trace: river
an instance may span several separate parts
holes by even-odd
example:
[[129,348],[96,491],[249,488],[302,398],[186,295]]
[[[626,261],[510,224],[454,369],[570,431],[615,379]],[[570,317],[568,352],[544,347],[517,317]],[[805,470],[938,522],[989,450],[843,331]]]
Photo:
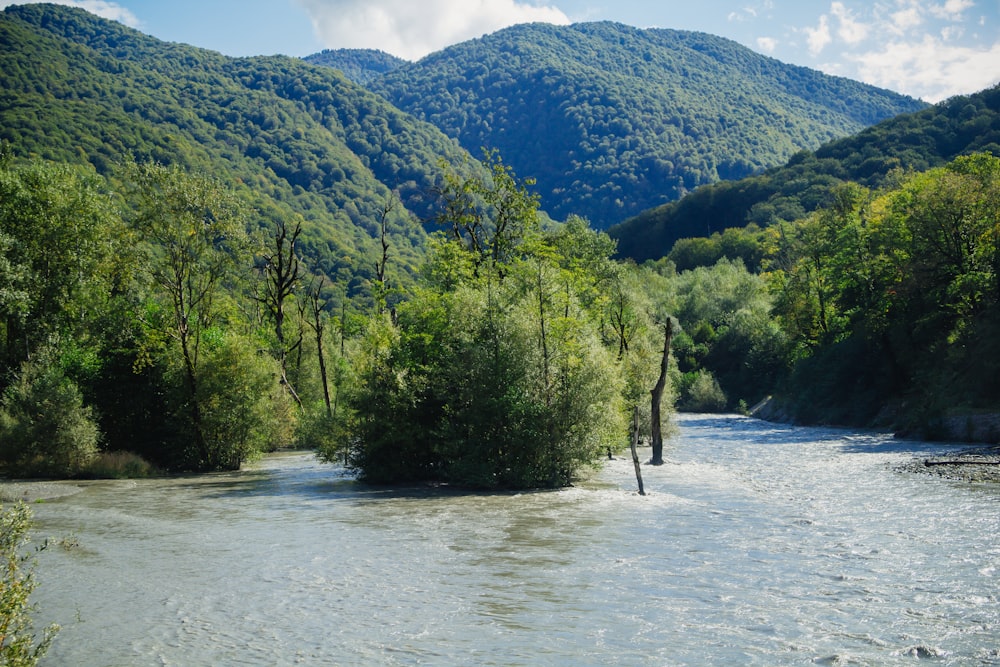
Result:
[[80,492],[34,505],[36,545],[45,535],[56,539],[37,556],[36,627],[55,621],[63,626],[43,666],[232,665],[910,665],[923,658],[942,665],[1000,665],[1000,606],[998,602],[1000,488],[895,472],[893,467],[917,455],[939,453],[943,446],[854,431],[788,427],[735,416],[680,415],[661,467],[643,466],[647,496],[638,496],[631,459],[612,460],[584,484],[560,491],[485,495],[423,489],[385,489],[362,486],[341,470],[304,453],[273,455],[237,473],[151,480],[82,482]]

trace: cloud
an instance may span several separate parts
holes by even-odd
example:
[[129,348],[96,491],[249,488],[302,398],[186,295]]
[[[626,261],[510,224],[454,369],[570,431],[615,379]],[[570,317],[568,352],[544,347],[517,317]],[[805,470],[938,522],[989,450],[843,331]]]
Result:
[[39,2],[47,2],[54,4],[81,8],[103,18],[113,20],[134,28],[138,28],[142,22],[129,10],[115,3],[104,0],[24,0],[17,2],[0,2],[0,11],[9,5],[32,4]]
[[853,12],[847,9],[842,2],[833,2],[831,6],[831,13],[838,19],[839,25],[837,32],[838,37],[849,44],[856,44],[862,42],[867,38],[869,31],[869,26],[860,22],[855,19]]
[[870,84],[895,90],[932,102],[937,102],[952,96],[981,90],[996,84],[1000,79],[996,64],[1000,59],[1000,43],[980,48],[950,45],[930,35],[926,35],[920,42],[891,42],[881,49],[846,57],[857,65],[857,78]]
[[897,35],[901,35],[921,25],[924,21],[922,14],[917,7],[912,6],[900,10],[892,14],[889,26],[890,31]]
[[973,0],[947,0],[943,5],[932,4],[928,7],[928,11],[937,18],[945,20],[960,21],[963,17],[965,10],[972,8],[974,4]]
[[828,15],[822,15],[819,20],[819,25],[815,28],[804,28],[807,35],[807,41],[810,54],[817,55],[828,45],[832,42],[832,39],[828,23]]
[[537,22],[568,24],[571,20],[555,6],[535,4],[513,0],[295,0],[309,15],[318,38],[326,48],[377,48],[406,59],[417,59],[449,45],[477,37],[518,23]]
[[764,53],[773,53],[777,47],[777,40],[771,37],[760,37],[756,39],[756,43],[759,50]]

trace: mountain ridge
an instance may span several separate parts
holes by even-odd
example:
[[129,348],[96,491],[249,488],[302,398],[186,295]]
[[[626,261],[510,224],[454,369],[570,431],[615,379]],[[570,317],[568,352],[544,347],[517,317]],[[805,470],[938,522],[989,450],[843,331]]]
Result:
[[435,125],[475,155],[484,147],[498,150],[518,174],[535,177],[543,208],[559,220],[576,213],[588,218],[596,228],[605,228],[651,207],[672,201],[703,184],[743,177],[781,164],[797,152],[855,132],[888,117],[927,106],[921,101],[851,80],[785,64],[723,38],[701,33],[663,29],[640,29],[618,23],[600,22],[570,25],[521,24],[454,45],[373,79],[369,86],[399,108]]
[[814,151],[802,151],[783,165],[744,179],[704,186],[682,199],[643,212],[609,229],[609,234],[619,242],[619,255],[641,261],[665,256],[680,238],[702,237],[752,223],[765,227],[779,220],[792,221],[825,204],[830,191],[848,180],[870,187],[879,187],[895,170],[922,171],[943,165],[958,156],[975,152],[989,152],[1000,156],[1000,89],[1000,85],[970,95],[956,96],[925,109],[891,118],[853,135],[823,145]]

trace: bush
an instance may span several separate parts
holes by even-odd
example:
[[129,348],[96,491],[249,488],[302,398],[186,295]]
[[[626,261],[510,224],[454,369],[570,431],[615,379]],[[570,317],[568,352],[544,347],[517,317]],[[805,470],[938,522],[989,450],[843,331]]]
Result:
[[90,408],[84,405],[81,393],[75,383],[66,377],[53,349],[46,348],[30,361],[23,363],[19,375],[6,391],[0,403],[0,456],[12,474],[26,476],[72,476],[81,471],[96,455],[100,434]]
[[682,404],[684,410],[690,412],[719,412],[725,409],[727,403],[727,399],[718,382],[711,372],[702,369],[690,375],[691,381],[686,393],[686,397]]
[[155,475],[157,471],[154,466],[138,455],[131,452],[102,452],[81,471],[81,476],[97,479],[126,479],[145,478]]
[[58,631],[58,626],[53,625],[46,628],[40,641],[36,645],[31,618],[32,607],[28,600],[36,585],[32,571],[24,568],[26,557],[21,553],[28,540],[28,534],[31,524],[31,512],[24,503],[18,503],[8,508],[0,508],[0,591],[0,664],[27,667],[34,665],[43,657]]

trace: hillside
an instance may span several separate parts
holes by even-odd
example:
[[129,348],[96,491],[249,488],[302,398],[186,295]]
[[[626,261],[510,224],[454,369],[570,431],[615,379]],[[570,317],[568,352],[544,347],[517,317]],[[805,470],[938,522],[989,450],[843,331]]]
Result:
[[255,201],[263,224],[269,219],[304,216],[304,244],[316,268],[358,290],[372,272],[378,212],[393,189],[398,189],[404,207],[396,207],[391,225],[395,263],[389,268],[404,274],[413,270],[423,251],[424,231],[418,222],[429,215],[428,197],[442,158],[457,160],[464,151],[432,126],[415,120],[333,70],[285,57],[229,58],[211,51],[161,41],[80,10],[60,6],[35,4],[8,7],[0,16],[0,139],[11,143],[15,154],[68,162],[88,162],[105,175],[126,155],[180,165],[219,177]]
[[957,156],[984,150],[1000,156],[1000,90],[999,86],[968,96],[958,96],[926,109],[890,119],[850,137],[825,144],[814,152],[804,151],[797,154],[783,166],[742,180],[706,186],[678,201],[646,211],[608,231],[619,242],[619,255],[641,261],[665,256],[678,239],[703,236],[751,223],[766,226],[779,219],[794,220],[823,204],[831,187],[849,180],[871,187],[879,186],[893,170],[922,171],[948,163]]
[[851,134],[886,118],[925,107],[922,102],[856,82],[781,63],[728,40],[701,33],[666,30],[642,30],[614,23],[583,23],[570,26],[520,25],[454,46],[392,71],[369,84],[399,108],[434,124],[477,156],[483,147],[497,149],[518,174],[536,178],[543,208],[559,220],[574,212],[589,218],[596,228],[605,228],[642,211],[676,199],[699,186],[725,179],[736,179],[782,164],[796,153]]
[[350,80],[362,85],[366,85],[388,73],[405,65],[407,61],[379,50],[369,49],[330,49],[305,57],[304,60],[312,64],[333,67],[340,70]]

